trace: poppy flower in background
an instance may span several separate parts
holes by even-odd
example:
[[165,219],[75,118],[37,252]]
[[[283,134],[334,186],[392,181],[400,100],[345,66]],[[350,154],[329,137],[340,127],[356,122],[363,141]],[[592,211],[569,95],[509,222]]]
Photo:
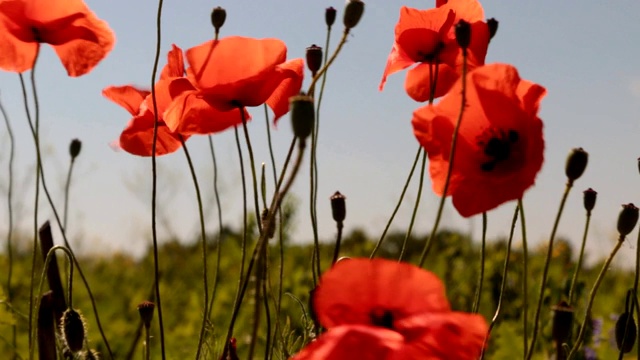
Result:
[[[197,129],[206,127],[207,118],[190,114],[182,104],[188,104],[189,98],[201,99],[217,110],[223,112],[246,107],[258,106],[266,103],[274,111],[274,122],[289,111],[289,98],[299,93],[303,78],[303,59],[286,60],[286,45],[279,39],[257,39],[234,36],[203,43],[186,51],[186,57],[189,64],[188,76],[195,88],[179,96],[165,115],[168,125],[175,131],[183,132],[188,129],[195,133],[201,133]],[[239,114],[230,126],[240,125],[243,121]]]
[[480,354],[488,327],[483,316],[452,311],[446,298],[444,285],[434,274],[410,264],[381,259],[350,259],[337,263],[321,277],[320,283],[313,293],[313,309],[318,321],[329,330],[295,356],[293,360],[328,359],[462,359],[475,359]]
[[0,4],[0,68],[9,71],[21,73],[32,68],[41,43],[48,43],[53,47],[67,71],[68,75],[74,77],[83,75],[91,71],[112,49],[115,41],[114,35],[107,23],[97,18],[82,0],[52,0],[45,2],[34,0],[2,0]]
[[[536,175],[542,167],[544,146],[543,124],[537,114],[540,102],[547,91],[541,86],[520,78],[516,68],[505,64],[491,64],[477,68],[468,74],[466,86],[466,104],[459,130],[454,165],[447,194],[452,196],[454,206],[462,216],[467,217],[490,210],[505,202],[521,198],[526,190],[534,184]],[[460,111],[462,83],[460,79],[448,94],[438,104],[425,106],[414,112],[412,121],[415,136],[427,152],[433,189],[436,194],[443,195],[450,158],[451,140]]]
[[484,63],[489,41],[489,30],[484,20],[484,12],[479,2],[475,0],[454,0],[447,2],[437,1],[438,7],[425,10],[416,9],[403,6],[400,10],[400,17],[395,29],[395,40],[385,68],[379,89],[383,90],[387,76],[416,64],[407,74],[405,84],[405,89],[410,97],[417,101],[422,102],[429,100],[432,92],[431,86],[434,78],[436,80],[434,98],[442,96],[447,92],[460,75],[463,63],[462,52],[455,38],[454,27],[459,21],[464,20],[471,24],[471,40],[468,53],[467,64],[469,70]]

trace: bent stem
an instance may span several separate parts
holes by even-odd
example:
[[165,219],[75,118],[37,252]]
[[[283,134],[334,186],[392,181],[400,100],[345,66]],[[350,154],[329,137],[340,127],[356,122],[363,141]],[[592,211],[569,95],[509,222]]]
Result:
[[550,237],[541,281],[540,292],[534,317],[534,328],[533,328],[531,344],[528,348],[526,360],[530,360],[533,356],[539,328],[540,316],[548,274],[549,267],[551,260],[554,241],[559,222],[569,193],[573,185],[573,180],[568,180],[558,211]]
[[568,355],[567,359],[571,360],[572,357],[580,347],[584,338],[586,330],[590,312],[597,292],[600,285],[613,259],[618,251],[622,245],[624,241],[625,237],[621,235],[618,240],[616,244],[612,250],[609,256],[606,260],[590,292],[587,305],[585,311],[585,317],[580,328],[576,341]]
[[155,84],[159,61],[161,46],[161,22],[162,16],[163,0],[158,0],[157,16],[156,21],[156,48],[152,73],[151,78],[151,93],[153,106],[154,122],[152,142],[152,202],[151,206],[152,214],[152,227],[154,274],[154,278],[158,318],[158,322],[160,330],[160,335],[161,355],[163,360],[166,359],[163,321],[160,290],[158,246],[156,217],[157,189],[157,166],[156,155],[158,132],[158,108]]
[[386,225],[380,238],[376,244],[370,256],[370,259],[373,259],[385,239],[387,233],[402,203],[405,195],[418,163],[422,149],[421,145],[418,145],[418,149],[416,153],[414,161],[397,203]]
[[[481,299],[485,269],[486,245],[487,220],[487,216],[486,212],[483,212],[482,217],[483,222],[482,223],[482,240],[481,249],[480,274],[478,279],[478,283],[476,291],[475,298],[472,309],[472,313],[478,313]],[[518,209],[516,207],[516,212]]]
[[350,28],[345,28],[342,36],[338,45],[336,49],[328,61],[326,61],[323,67],[317,72],[313,78],[311,83],[308,89],[307,94],[314,94],[315,86],[317,82],[324,74],[335,60],[342,49],[347,40],[347,38],[350,32]]
[[409,225],[404,239],[399,258],[399,261],[402,261],[405,253],[407,243],[411,235],[419,207],[423,189],[426,164],[427,154],[423,149],[422,156],[421,169],[417,195]]
[[257,182],[257,176],[255,168],[255,163],[253,151],[248,131],[247,126],[244,107],[240,107],[242,125],[245,139],[249,156],[252,178],[254,197],[255,213],[256,221],[259,233],[262,233],[261,215],[259,203],[259,192]]
[[510,258],[512,243],[515,227],[520,209],[518,205],[514,212],[511,226],[510,235],[508,240],[507,249],[505,260],[502,273],[502,278],[501,282],[499,298],[496,310],[491,322],[488,330],[486,335],[484,339],[482,351],[480,357],[481,360],[484,359],[485,353],[491,332],[497,321],[501,312],[502,306],[503,297],[506,286],[507,273],[509,268]]
[[573,301],[575,294],[575,289],[577,285],[579,273],[581,271],[585,248],[588,232],[591,216],[591,211],[587,209],[586,216],[586,220],[585,225],[580,252],[577,264],[572,279],[569,294],[569,304],[573,306]]
[[[7,280],[7,287],[6,302],[11,303],[13,295],[12,290],[13,256],[13,178],[14,166],[15,144],[15,139],[8,115],[2,102],[0,100],[0,112],[4,119],[9,139],[9,150],[8,173],[7,202],[8,217],[7,242],[7,259],[8,263]],[[14,350],[13,359],[17,359],[17,328],[16,324],[12,324],[12,338],[11,343]]]
[[212,287],[212,294],[210,300],[208,314],[210,315],[213,310],[214,303],[218,284],[220,275],[220,269],[221,251],[223,232],[223,225],[221,204],[219,195],[218,184],[218,175],[217,164],[214,147],[212,136],[208,136],[209,145],[213,166],[213,186],[216,205],[218,216],[218,237],[216,253],[216,267]]
[[518,199],[518,206],[520,210],[520,219],[522,235],[523,251],[523,276],[522,280],[523,292],[523,311],[522,309],[524,337],[523,338],[523,356],[526,356],[528,341],[528,297],[528,248],[526,226],[526,220],[522,198]]
[[208,318],[209,291],[208,288],[207,251],[207,246],[205,225],[203,207],[201,194],[194,166],[183,136],[179,136],[189,168],[192,178],[197,199],[200,223],[202,256],[203,260],[203,289],[204,311],[202,324],[199,337],[196,355],[196,359],[200,358],[205,332],[206,325]]

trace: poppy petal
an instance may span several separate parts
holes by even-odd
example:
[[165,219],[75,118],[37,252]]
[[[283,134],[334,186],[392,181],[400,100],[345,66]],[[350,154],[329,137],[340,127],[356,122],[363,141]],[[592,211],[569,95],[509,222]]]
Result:
[[314,294],[313,305],[315,313],[321,324],[328,328],[346,324],[372,324],[372,317],[378,311],[389,311],[394,320],[425,312],[444,312],[450,310],[444,287],[441,281],[433,274],[409,264],[381,259],[351,259],[347,261],[338,262],[321,277],[320,283]]
[[386,82],[387,77],[392,74],[407,68],[414,64],[414,60],[413,60],[405,53],[394,43],[393,47],[389,56],[387,62],[385,69],[383,73],[382,79],[379,85],[379,90],[382,91]]
[[182,49],[172,43],[172,50],[170,50],[167,56],[168,62],[162,70],[160,77],[162,79],[173,77],[182,77],[184,74],[184,62]]
[[[122,133],[119,139],[119,147],[128,152],[134,155],[143,156],[152,156],[152,150],[154,126],[154,115],[149,111],[145,111],[144,113],[131,119]],[[171,153],[181,148],[182,144],[180,140],[181,135],[171,132],[163,122],[159,122],[157,130],[156,155],[159,156]],[[186,141],[188,136],[182,137]]]
[[455,69],[445,64],[432,65],[425,63],[417,66],[407,72],[405,83],[405,90],[410,97],[416,101],[420,102],[424,102],[429,100],[431,96],[431,87],[432,77],[437,80],[434,94],[434,98],[440,97],[446,94],[459,77]]
[[475,0],[446,0],[444,1],[440,0],[436,0],[437,2],[436,6],[450,9],[454,11],[456,15],[456,19],[455,23],[457,24],[460,20],[464,20],[470,23],[481,21],[485,19],[484,15],[484,11],[479,1]]
[[403,345],[403,337],[397,332],[386,329],[367,326],[355,325],[346,325],[336,327],[321,335],[319,339],[312,342],[304,349],[290,360],[323,360],[327,359],[344,360],[358,359],[367,360],[387,359],[392,353],[399,350]]
[[140,111],[140,107],[144,100],[150,93],[150,91],[142,90],[130,85],[126,85],[124,86],[111,86],[104,89],[103,88],[102,95],[124,108],[132,115],[137,115]]
[[425,10],[416,9],[403,6],[400,13],[400,18],[395,29],[395,41],[402,50],[412,59],[416,62],[426,61],[431,56],[436,54],[451,31],[456,16],[454,12],[447,8],[437,8]]
[[301,58],[288,61],[282,64],[277,66],[277,70],[283,78],[277,88],[272,92],[270,97],[266,100],[266,104],[274,111],[274,123],[277,123],[278,119],[289,111],[289,99],[299,93],[302,86],[304,70],[304,62]]

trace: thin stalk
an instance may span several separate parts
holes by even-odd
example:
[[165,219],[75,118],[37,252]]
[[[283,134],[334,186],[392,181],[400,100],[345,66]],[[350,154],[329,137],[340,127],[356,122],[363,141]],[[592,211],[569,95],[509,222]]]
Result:
[[490,324],[489,328],[485,337],[483,346],[482,351],[480,356],[480,360],[484,359],[485,353],[489,339],[491,333],[493,328],[496,324],[501,313],[503,297],[506,286],[506,281],[508,273],[512,243],[515,227],[518,217],[519,210],[519,206],[517,206],[514,213],[511,226],[510,235],[508,240],[507,249],[504,265],[503,267],[499,298],[496,310]]
[[145,327],[147,326],[142,326],[144,327],[145,338],[144,345],[144,354],[145,360],[150,360],[150,345],[149,347],[150,339],[150,333],[149,328]]
[[415,157],[414,161],[404,186],[397,203],[386,225],[380,238],[376,244],[370,256],[370,259],[373,259],[381,246],[392,223],[403,201],[405,195],[418,163],[420,156],[422,152],[422,147],[423,146],[419,145]]
[[336,240],[336,244],[334,248],[334,252],[332,262],[333,265],[337,262],[340,250],[342,236],[343,224],[343,223],[344,222],[340,221],[336,223],[337,233]]
[[553,227],[550,238],[541,281],[540,292],[534,317],[534,325],[531,343],[528,348],[526,360],[530,360],[533,356],[539,328],[540,316],[548,274],[549,267],[551,260],[554,241],[559,222],[569,193],[574,183],[570,180],[567,183],[558,211]]
[[207,254],[207,247],[205,223],[204,217],[203,204],[200,189],[197,178],[194,165],[183,137],[180,135],[180,139],[192,178],[197,199],[200,223],[202,256],[203,262],[203,298],[204,310],[203,319],[201,327],[196,355],[196,359],[199,360],[205,335],[206,324],[208,319],[209,291],[208,286]]
[[345,28],[345,29],[338,45],[338,46],[328,61],[326,61],[323,67],[317,72],[313,78],[311,83],[308,89],[307,94],[311,94],[314,92],[316,83],[324,74],[335,60],[346,42],[350,32],[350,28]]
[[412,214],[409,225],[404,238],[399,258],[399,261],[402,261],[404,256],[407,244],[412,232],[419,207],[423,189],[425,172],[427,155],[426,151],[423,151],[422,154],[421,170],[418,186],[418,190]]
[[[486,212],[483,212],[482,217],[482,239],[481,250],[480,273],[479,278],[472,310],[473,313],[478,313],[480,305],[483,286],[484,275],[485,271],[486,245],[487,220],[487,216]],[[518,208],[515,209],[518,210]]]
[[[9,139],[9,150],[8,173],[7,203],[8,213],[7,246],[7,258],[8,262],[7,281],[7,302],[11,304],[13,296],[12,282],[13,264],[13,190],[15,143],[15,139],[8,115],[2,102],[0,100],[0,111],[4,119]],[[12,359],[17,359],[17,329],[16,324],[12,324],[12,338],[11,343],[14,350]]]
[[518,199],[518,206],[520,210],[520,219],[522,235],[523,251],[523,276],[522,280],[523,292],[523,308],[522,312],[523,320],[523,334],[524,332],[523,341],[523,356],[526,356],[528,341],[528,308],[528,248],[526,226],[526,220],[522,198]]
[[161,22],[162,16],[163,0],[158,0],[157,16],[156,21],[156,48],[153,68],[151,76],[151,91],[153,107],[154,121],[152,144],[152,152],[151,156],[152,162],[152,216],[152,230],[153,248],[154,270],[154,277],[158,318],[160,333],[161,354],[162,360],[166,360],[164,331],[162,310],[160,289],[159,272],[158,242],[157,237],[157,226],[156,222],[157,212],[156,206],[157,200],[157,162],[156,155],[158,132],[158,108],[155,84],[158,68],[161,46]]
[[[640,306],[637,298],[639,281],[640,273],[640,231],[638,234],[636,249],[636,260],[634,280],[633,292],[635,300],[635,305],[636,315],[640,322]],[[637,335],[636,342],[637,346],[640,346],[640,331],[637,331]],[[637,352],[637,360],[640,360],[640,349]]]
[[254,156],[246,121],[244,108],[240,107],[241,118],[244,135],[249,155],[250,164],[251,170],[254,193],[254,197],[255,213],[256,221],[259,233],[262,233],[261,214],[259,203],[259,193],[257,181],[257,176],[255,168],[255,163]]
[[575,289],[577,285],[578,281],[579,274],[582,268],[582,264],[583,260],[585,247],[587,238],[588,232],[591,216],[591,211],[587,210],[586,215],[586,220],[585,225],[580,252],[576,268],[573,275],[569,293],[569,304],[573,306],[573,301],[575,294]]
[[[462,86],[461,93],[462,100],[459,113],[454,130],[450,150],[450,156],[446,179],[439,205],[436,218],[431,232],[422,252],[419,263],[419,267],[423,267],[427,256],[433,243],[433,239],[437,236],[437,232],[442,215],[454,164],[455,154],[459,130],[466,104],[466,100],[467,64],[467,48],[462,48],[463,59],[463,63],[461,75]],[[435,93],[435,89],[437,85],[437,70],[435,73],[435,79],[431,87],[431,98],[433,98]],[[430,63],[430,70],[432,65]]]
[[577,338],[567,358],[569,360],[571,360],[572,357],[580,347],[584,338],[585,333],[590,312],[596,295],[599,287],[613,259],[623,243],[625,238],[622,234],[618,240],[616,244],[612,250],[609,256],[606,260],[590,292],[587,305],[585,311],[585,317],[580,328]]
[[218,184],[218,175],[217,162],[214,147],[212,136],[210,134],[208,138],[213,167],[213,186],[218,218],[218,239],[216,253],[216,267],[212,287],[212,294],[209,305],[209,314],[212,314],[220,273],[221,250],[223,233],[223,225],[221,204],[219,195]]
[[[65,184],[64,200],[63,219],[63,226],[66,233],[68,229],[67,225],[68,221],[68,211],[69,197],[72,174],[75,162],[75,158],[71,157],[70,163]],[[65,243],[65,247],[71,248],[70,243]]]

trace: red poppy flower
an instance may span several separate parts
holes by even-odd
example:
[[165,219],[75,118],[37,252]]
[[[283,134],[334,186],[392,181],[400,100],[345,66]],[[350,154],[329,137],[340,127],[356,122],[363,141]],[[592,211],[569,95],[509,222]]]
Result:
[[38,51],[40,43],[49,43],[55,50],[67,71],[69,76],[81,76],[91,71],[112,49],[115,39],[112,31],[107,23],[97,18],[82,0],[52,0],[45,2],[34,0],[5,0],[0,2],[0,69],[21,73],[32,68]]
[[[166,115],[167,124],[178,132],[203,133],[210,128],[209,118],[188,113],[186,105],[195,99],[201,100],[219,111],[224,112],[240,108],[262,105],[266,103],[274,111],[275,121],[289,111],[289,97],[298,94],[302,85],[303,73],[303,59],[286,61],[286,46],[282,41],[275,39],[254,39],[235,36],[222,39],[209,41],[188,50],[186,56],[189,64],[188,75],[194,86],[193,91],[188,91],[179,96]],[[243,122],[238,112],[236,118],[225,124],[225,127],[238,125]]]
[[434,274],[409,264],[381,259],[351,259],[337,263],[321,277],[319,286],[313,294],[313,310],[321,324],[329,330],[293,358],[297,360],[322,359],[462,359],[476,359],[482,348],[487,329],[486,321],[480,315],[452,312],[446,298],[444,286]]
[[471,42],[469,47],[467,63],[469,69],[484,63],[489,40],[488,26],[483,21],[484,14],[481,5],[475,0],[455,0],[447,2],[439,3],[437,8],[422,10],[410,8],[403,6],[400,11],[400,17],[395,29],[395,40],[385,68],[379,90],[383,89],[387,76],[416,64],[419,64],[408,71],[405,83],[405,88],[410,97],[421,102],[429,100],[432,92],[432,82],[436,80],[434,98],[442,96],[447,92],[460,75],[462,64],[462,53],[455,39],[454,25],[463,20],[471,23]]
[[[543,87],[520,78],[516,69],[512,66],[504,64],[492,64],[477,68],[468,74],[466,88],[466,103],[459,131],[454,165],[447,194],[452,196],[454,205],[460,214],[466,217],[490,210],[507,201],[521,198],[525,190],[534,184],[536,175],[542,167],[544,144],[542,129],[543,125],[537,114],[540,102],[546,91]],[[436,105],[429,105],[415,111],[413,117],[414,134],[427,152],[430,160],[430,171],[434,192],[442,196],[449,164],[452,135],[460,111],[462,84],[459,80],[449,93]]]

